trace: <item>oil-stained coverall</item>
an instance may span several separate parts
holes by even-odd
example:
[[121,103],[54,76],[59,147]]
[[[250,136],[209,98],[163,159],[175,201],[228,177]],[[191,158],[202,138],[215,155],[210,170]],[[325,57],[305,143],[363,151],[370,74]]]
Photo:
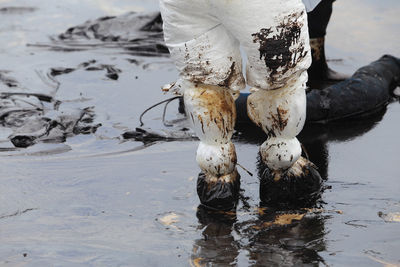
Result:
[[[292,167],[297,162],[302,162],[301,146],[296,137],[303,128],[306,114],[306,98],[305,91],[307,79],[307,70],[311,63],[311,57],[307,21],[306,8],[302,0],[160,0],[160,6],[163,19],[165,40],[179,73],[179,79],[175,85],[183,95],[187,114],[197,135],[200,139],[196,159],[204,175],[206,184],[235,184],[239,178],[236,168],[237,159],[234,145],[231,141],[236,115],[234,100],[239,90],[245,88],[246,83],[252,87],[252,93],[248,99],[248,116],[267,133],[268,139],[260,146],[260,154],[264,163],[271,169],[278,173]],[[240,51],[240,45],[247,54],[246,82],[242,74],[242,57]],[[304,0],[310,10],[317,5],[320,0]],[[211,206],[212,201],[201,197],[198,191],[202,203]],[[208,186],[208,190],[212,190],[212,186]]]

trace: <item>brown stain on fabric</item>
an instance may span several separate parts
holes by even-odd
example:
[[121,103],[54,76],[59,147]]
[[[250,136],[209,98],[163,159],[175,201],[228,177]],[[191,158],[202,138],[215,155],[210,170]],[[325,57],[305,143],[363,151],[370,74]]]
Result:
[[237,64],[231,56],[227,57],[228,61],[225,66],[231,66],[226,70],[224,67],[222,70],[214,69],[213,65],[215,66],[207,54],[210,51],[214,49],[209,42],[206,42],[199,47],[191,49],[186,43],[185,46],[185,54],[184,56],[185,66],[181,72],[181,76],[193,83],[198,84],[212,84],[228,88],[232,88],[236,84],[241,87],[245,87],[245,82],[242,73],[241,64]]
[[271,123],[265,124],[261,123],[260,112],[255,111],[255,107],[253,106],[251,102],[248,109],[248,115],[254,123],[255,122],[268,136],[269,137],[276,137],[279,133],[283,132],[288,124],[289,120],[289,116],[288,115],[289,111],[280,106],[279,105],[276,109],[276,113],[271,112],[267,118],[268,118]]
[[277,118],[274,119],[273,128],[279,129],[282,132],[284,130],[288,123],[288,119],[289,120],[287,116],[288,112],[289,111],[284,109],[280,106],[278,106],[276,112],[277,110]]
[[204,58],[204,53],[211,49],[211,44],[205,43],[199,47],[198,51],[195,53],[192,52],[193,49],[189,48],[185,42],[185,54],[184,56],[185,66],[181,73],[181,76],[186,77],[190,81],[196,84],[206,83],[207,77],[213,75],[214,69],[210,65],[210,61],[205,59]]
[[[232,62],[231,66],[229,70],[226,75],[226,78],[219,84],[218,85],[223,87],[230,88],[231,88],[234,83],[239,80],[242,79],[242,75],[241,70],[239,71],[236,66],[236,62]],[[230,58],[231,60],[233,59],[231,58]]]
[[240,179],[240,175],[238,173],[236,169],[234,169],[234,171],[230,173],[226,174],[220,174],[217,176],[215,176],[209,173],[204,173],[207,186],[208,190],[212,190],[216,185],[218,183],[223,183],[221,184],[229,183],[233,184],[237,182],[238,179]]
[[227,137],[231,133],[233,132],[236,118],[236,110],[233,98],[232,98],[231,94],[227,88],[222,88],[215,86],[203,85],[199,85],[200,89],[196,97],[199,101],[199,106],[207,110],[204,114],[205,116],[200,121],[202,122],[202,126],[206,125],[215,124],[222,133],[223,137]]

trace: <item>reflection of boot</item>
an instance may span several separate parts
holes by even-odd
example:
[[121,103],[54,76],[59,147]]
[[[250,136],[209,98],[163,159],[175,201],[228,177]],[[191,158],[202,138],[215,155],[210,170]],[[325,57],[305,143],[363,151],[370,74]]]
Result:
[[223,211],[211,210],[206,207],[203,205],[199,205],[197,209],[196,215],[199,221],[199,223],[205,226],[212,224],[217,224],[223,226],[228,229],[231,230],[232,225],[237,221],[237,217],[236,212],[232,211]]
[[309,80],[328,81],[340,81],[349,78],[349,76],[336,72],[329,68],[326,61],[325,52],[325,38],[314,38],[310,39],[310,43],[312,55],[312,65],[308,70]]
[[240,246],[232,235],[233,229],[233,225],[237,220],[235,212],[212,211],[205,208],[201,205],[199,206],[196,214],[200,224],[198,229],[202,229],[201,233],[202,237],[194,240],[193,248],[191,256],[191,266],[227,266],[236,265],[237,258],[239,254]]

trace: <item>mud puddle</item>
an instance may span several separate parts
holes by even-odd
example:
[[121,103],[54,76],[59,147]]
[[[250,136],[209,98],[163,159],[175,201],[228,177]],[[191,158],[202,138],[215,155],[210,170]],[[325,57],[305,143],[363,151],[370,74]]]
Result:
[[[257,168],[257,150],[264,136],[243,132],[235,136],[239,163],[254,173],[253,177],[242,171],[242,194],[237,213],[208,213],[198,207],[199,202],[195,190],[198,168],[193,157],[198,143],[190,138],[190,132],[168,143],[156,138],[148,142],[125,139],[123,135],[139,126],[139,117],[144,109],[169,97],[162,94],[159,86],[174,81],[177,74],[163,47],[155,13],[152,26],[136,24],[133,12],[156,12],[158,1],[71,1],[14,1],[2,0],[0,4],[0,96],[2,123],[0,129],[0,264],[4,265],[49,266],[113,266],[117,265],[140,266],[313,266],[320,265],[347,266],[351,264],[375,266],[400,264],[398,253],[400,246],[398,162],[400,105],[397,100],[381,111],[361,120],[309,127],[303,132],[302,139],[312,160],[318,165],[330,188],[324,192],[321,204],[317,208],[286,211],[259,208]],[[333,68],[349,73],[386,53],[400,56],[397,14],[400,6],[395,0],[382,3],[358,0],[353,3],[337,2],[328,31],[328,57]],[[178,133],[186,127],[177,111],[177,101],[167,106],[166,121],[178,120],[173,128],[162,125],[162,106],[144,115],[144,128],[166,134]],[[20,143],[32,141],[28,148],[16,147],[9,136],[19,136]],[[131,21],[135,31],[126,31],[123,21]],[[141,31],[140,37],[128,34]]]

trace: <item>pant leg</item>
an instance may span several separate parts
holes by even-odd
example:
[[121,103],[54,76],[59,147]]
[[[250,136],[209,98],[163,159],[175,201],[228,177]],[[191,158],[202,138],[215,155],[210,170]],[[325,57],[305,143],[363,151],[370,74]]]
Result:
[[242,59],[240,53],[238,40],[222,25],[220,19],[210,13],[210,5],[204,0],[160,0],[160,6],[164,24],[164,35],[167,46],[179,72],[179,79],[177,83],[177,87],[182,86],[181,84],[186,81],[211,85],[222,86],[234,90],[239,90],[245,87],[244,78],[242,74]]
[[325,37],[327,28],[332,12],[332,7],[334,0],[322,0],[317,6],[314,10],[308,13],[308,22],[309,32],[310,38],[320,38]]
[[286,85],[289,80],[297,80],[307,69],[311,63],[311,59],[306,14],[304,5],[301,0],[254,0],[250,2],[243,0],[228,1],[226,0],[207,1],[213,6],[213,11],[215,16],[219,15],[219,18],[225,27],[239,40],[245,51],[248,59],[246,72],[248,84],[254,87],[267,90],[279,88]]
[[236,204],[240,182],[240,177],[236,168],[237,161],[235,148],[231,140],[236,119],[236,112],[233,95],[233,90],[243,89],[245,85],[242,73],[242,59],[240,53],[238,40],[225,28],[217,17],[211,14],[210,5],[204,0],[161,0],[161,9],[164,21],[165,40],[179,73],[179,79],[176,85],[184,96],[185,111],[190,122],[200,141],[197,151],[196,158],[198,164],[202,171],[199,176],[197,189],[201,204],[217,209],[232,209]]
[[293,165],[301,155],[301,146],[296,137],[303,127],[305,121],[306,103],[305,89],[307,78],[307,69],[310,65],[311,61],[306,12],[302,0],[255,0],[250,3],[244,0],[229,1],[219,0],[212,2],[215,7],[213,11],[221,13],[224,9],[224,15],[220,18],[223,24],[240,42],[247,54],[248,61],[246,72],[248,84],[255,87],[255,92],[248,99],[248,116],[268,134],[268,139],[260,148],[261,155],[265,163],[274,170],[286,169]]

